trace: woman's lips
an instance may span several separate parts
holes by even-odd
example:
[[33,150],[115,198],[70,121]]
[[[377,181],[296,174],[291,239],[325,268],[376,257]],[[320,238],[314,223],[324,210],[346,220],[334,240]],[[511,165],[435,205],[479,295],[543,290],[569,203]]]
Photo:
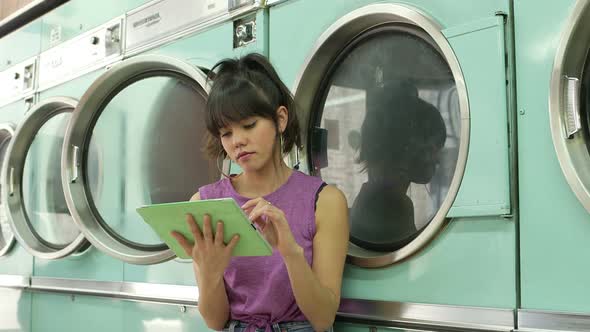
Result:
[[249,159],[249,158],[253,153],[254,152],[249,152],[247,153],[243,153],[239,154],[237,159],[240,160],[245,160]]

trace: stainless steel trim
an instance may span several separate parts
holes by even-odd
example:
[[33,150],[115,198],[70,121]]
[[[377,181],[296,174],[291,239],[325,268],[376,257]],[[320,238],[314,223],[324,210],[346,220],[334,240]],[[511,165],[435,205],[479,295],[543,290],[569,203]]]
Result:
[[29,223],[22,199],[22,192],[21,181],[25,162],[28,149],[38,131],[46,121],[58,114],[72,111],[77,103],[74,99],[63,97],[53,97],[38,103],[28,114],[19,126],[7,149],[7,157],[3,163],[0,177],[5,184],[9,181],[14,188],[14,194],[10,194],[11,189],[2,186],[2,203],[7,209],[7,218],[17,241],[30,253],[36,257],[46,259],[56,259],[65,257],[74,253],[82,248],[86,243],[82,233],[72,242],[63,248],[59,249],[51,248],[40,241]]
[[79,294],[84,295],[109,297],[135,301],[155,302],[191,306],[197,306],[199,294],[197,286],[192,286],[161,284],[130,282],[115,282],[72,279],[49,278],[41,277],[31,277],[31,281],[30,290],[37,291],[53,292],[67,294]]
[[30,278],[26,276],[10,275],[0,275],[0,288],[26,288],[30,286]]
[[[381,253],[365,250],[351,243],[349,245],[348,259],[351,263],[364,267],[379,267],[395,263],[404,259],[417,252],[429,242],[447,224],[446,216],[459,190],[466,164],[469,144],[470,122],[469,105],[467,91],[459,62],[446,38],[442,32],[442,26],[431,18],[415,9],[403,5],[391,4],[372,4],[351,12],[332,24],[320,38],[306,59],[294,83],[296,100],[303,110],[311,110],[313,101],[325,72],[334,58],[349,41],[363,31],[377,25],[385,23],[401,23],[421,29],[430,37],[448,62],[454,77],[459,97],[459,102],[461,114],[461,138],[457,166],[447,196],[431,222],[419,236],[406,246],[394,252],[388,253]],[[307,130],[310,113],[304,113],[300,118],[303,140],[307,141]],[[308,158],[304,152],[301,156],[302,165],[307,165]]]
[[379,322],[383,325],[402,328],[435,329],[444,327],[446,331],[453,329],[459,331],[513,331],[515,322],[514,310],[508,309],[501,309],[473,307],[441,305],[395,302],[351,299],[342,299],[337,316],[345,319],[371,321]]
[[102,25],[79,36],[56,46],[40,54],[39,59],[39,74],[38,91],[45,90],[93,71],[107,66],[122,59],[123,47],[123,34],[124,16],[119,16]]
[[567,20],[567,26],[563,32],[556,54],[550,83],[549,106],[549,119],[554,147],[563,173],[572,190],[585,209],[590,212],[590,168],[590,156],[586,147],[590,142],[586,141],[584,135],[575,135],[570,139],[566,139],[563,134],[566,130],[565,126],[566,120],[564,107],[567,103],[566,86],[567,82],[563,77],[582,77],[590,41],[590,27],[586,24],[590,19],[590,0],[578,0],[571,12],[571,16]]
[[[464,331],[511,331],[514,327],[514,314],[512,310],[420,304],[362,300],[343,299],[337,315],[342,321],[356,321],[361,320],[385,326],[408,328],[426,328],[430,329],[445,328],[445,332],[451,330]],[[198,288],[194,286],[186,286],[142,283],[116,282],[104,282],[80,280],[31,277],[30,289],[34,291],[40,291],[111,297],[125,300],[155,302],[168,304],[192,306],[198,306]]]
[[[510,331],[514,330],[515,316],[514,311],[510,309],[502,309],[475,307],[409,303],[352,299],[342,299],[337,315],[338,321],[362,321],[366,324],[404,328],[452,331]],[[37,277],[31,277],[29,290],[44,292],[54,292],[66,294],[76,294],[117,298],[124,300],[152,302],[177,305],[198,306],[199,291],[197,286],[192,286],[128,282],[117,282]]]
[[70,0],[35,0],[26,5],[0,21],[0,38],[27,24],[53,9]]
[[[131,57],[155,48],[163,46],[177,40],[202,31],[222,23],[231,21],[235,18],[254,12],[263,7],[263,4],[259,1],[254,1],[254,3],[249,5],[238,7],[237,9],[229,11],[213,17],[203,22],[195,22],[179,30],[172,31],[167,35],[155,39],[151,41],[134,46],[130,46],[125,43],[124,56],[126,58]],[[163,0],[156,0],[127,13],[128,16],[133,14]],[[130,32],[126,31],[126,35]]]
[[525,310],[521,309],[517,311],[518,317],[518,331],[534,332],[547,331],[561,331],[565,332],[584,331],[590,331],[590,315],[586,314],[579,314],[560,312],[555,312],[535,310]]
[[[107,97],[116,90],[128,84],[130,79],[147,72],[154,71],[175,73],[184,75],[191,79],[203,88],[204,93],[208,93],[205,74],[197,68],[189,64],[170,57],[158,55],[142,55],[124,61],[114,66],[97,79],[85,92],[73,114],[64,138],[64,150],[62,154],[62,181],[68,207],[76,223],[89,241],[100,250],[113,257],[132,264],[153,264],[172,259],[176,256],[170,249],[149,251],[134,247],[120,241],[109,234],[100,221],[100,216],[96,215],[89,202],[85,184],[84,167],[73,167],[75,155],[71,146],[83,147],[91,137],[93,120],[101,109]],[[75,168],[78,168],[78,180],[74,182],[69,181],[75,173]],[[81,157],[85,153],[81,151]],[[81,165],[84,161],[79,161]]]
[[[4,246],[0,248],[0,257],[6,255],[10,251],[14,244],[16,240],[14,234],[10,230],[10,235],[6,237],[0,225],[0,232],[4,241]],[[15,129],[15,125],[12,123],[0,123],[0,144],[3,143],[7,139],[14,137]],[[7,214],[6,210],[4,206],[0,204],[0,209],[3,209],[0,212],[0,218],[7,218]],[[4,163],[6,159],[7,155],[5,154],[2,163]],[[7,182],[3,182],[0,186],[1,187],[5,186]],[[5,149],[5,153],[8,151]]]

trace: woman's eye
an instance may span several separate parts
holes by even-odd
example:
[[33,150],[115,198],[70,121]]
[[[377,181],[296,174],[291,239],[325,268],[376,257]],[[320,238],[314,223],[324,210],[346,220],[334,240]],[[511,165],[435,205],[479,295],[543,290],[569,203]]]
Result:
[[226,133],[221,133],[220,136],[223,137],[229,137],[231,134],[231,132],[224,132]]
[[257,121],[255,121],[251,123],[244,126],[245,129],[250,129],[255,127]]

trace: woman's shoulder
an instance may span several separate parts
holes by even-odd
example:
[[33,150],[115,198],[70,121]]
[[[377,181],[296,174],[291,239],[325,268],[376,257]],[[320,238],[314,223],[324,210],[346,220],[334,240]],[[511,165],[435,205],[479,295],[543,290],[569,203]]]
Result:
[[343,192],[334,185],[325,185],[319,193],[318,196],[318,208],[323,207],[327,207],[329,211],[329,209],[334,207],[338,207],[347,206],[347,200]]
[[297,182],[305,184],[307,186],[311,185],[312,186],[320,186],[325,185],[324,181],[319,177],[311,175],[306,174],[298,170],[293,170],[295,177],[297,180]]

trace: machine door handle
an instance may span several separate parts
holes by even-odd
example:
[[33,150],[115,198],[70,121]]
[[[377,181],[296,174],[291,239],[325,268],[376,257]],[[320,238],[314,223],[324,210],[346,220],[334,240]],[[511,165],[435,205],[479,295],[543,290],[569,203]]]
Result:
[[72,145],[72,163],[71,165],[72,169],[70,183],[75,183],[78,178],[78,169],[79,163],[78,165],[79,148],[78,146]]
[[581,129],[581,122],[579,109],[580,105],[579,99],[580,91],[580,79],[573,77],[565,77],[566,82],[565,87],[565,103],[564,107],[565,111],[565,119],[566,139],[572,139],[577,132]]
[[14,167],[11,167],[9,171],[9,180],[8,178],[9,183],[8,192],[9,196],[13,196],[14,194]]

